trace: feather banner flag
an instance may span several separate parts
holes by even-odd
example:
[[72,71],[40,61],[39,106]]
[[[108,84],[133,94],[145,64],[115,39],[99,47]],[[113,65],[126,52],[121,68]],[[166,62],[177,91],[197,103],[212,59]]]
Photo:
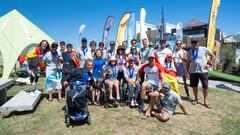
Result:
[[136,28],[135,13],[133,12],[132,11],[131,16],[128,22],[128,25],[127,30],[128,28],[127,38],[128,48],[132,47],[131,46],[131,40],[135,38],[136,38]]
[[176,32],[177,40],[181,40],[182,42],[183,38],[183,28],[182,23],[177,23],[176,28]]
[[80,44],[79,44],[81,39],[80,38],[82,34],[86,27],[85,23],[84,25],[83,23],[79,28],[78,34],[77,37],[77,45],[80,46]]
[[140,15],[140,40],[141,40],[145,38],[147,39],[146,31],[145,26],[145,22],[146,12],[144,8],[141,8]]
[[125,33],[127,24],[129,19],[131,15],[131,13],[127,12],[125,13],[123,14],[125,15],[123,15],[119,24],[118,30],[116,38],[116,48],[117,48],[119,44],[120,46],[125,39]]
[[113,16],[108,16],[108,18],[106,20],[104,27],[103,33],[102,42],[104,42],[106,50],[108,48],[109,34],[110,28],[111,28],[113,24],[114,18]]
[[[210,13],[209,21],[208,26],[208,33],[207,42],[207,46],[209,50],[214,51],[215,38],[216,30],[216,20],[219,4],[220,6],[220,0],[212,0],[212,5]],[[210,60],[209,56],[208,58],[208,62]]]

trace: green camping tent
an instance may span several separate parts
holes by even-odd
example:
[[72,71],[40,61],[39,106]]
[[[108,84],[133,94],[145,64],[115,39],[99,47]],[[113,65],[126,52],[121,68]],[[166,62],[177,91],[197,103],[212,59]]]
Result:
[[49,43],[53,43],[53,39],[50,37],[30,21],[22,15],[16,10],[12,10],[12,11],[1,17],[0,18],[0,50],[2,55],[3,63],[3,72],[2,79],[7,79],[9,76],[20,54],[24,53],[27,50],[37,44],[42,40],[45,39],[49,41]]

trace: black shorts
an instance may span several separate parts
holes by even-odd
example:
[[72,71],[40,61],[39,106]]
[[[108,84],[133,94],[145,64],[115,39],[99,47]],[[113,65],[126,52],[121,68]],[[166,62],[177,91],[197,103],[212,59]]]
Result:
[[198,87],[199,78],[201,80],[202,84],[202,88],[207,89],[208,89],[208,73],[192,73],[190,76],[190,86],[193,87]]

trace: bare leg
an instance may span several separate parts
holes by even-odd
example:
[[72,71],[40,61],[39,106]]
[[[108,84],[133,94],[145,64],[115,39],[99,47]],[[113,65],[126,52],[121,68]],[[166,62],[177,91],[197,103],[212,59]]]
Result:
[[97,89],[96,92],[97,97],[96,101],[99,101],[100,95],[100,90]]
[[194,104],[196,104],[198,101],[198,88],[197,87],[193,87],[193,90],[195,101],[191,102]]
[[158,99],[158,97],[152,96],[150,100],[150,102],[147,110],[145,114],[146,116],[150,116],[151,111],[153,108]]
[[116,90],[117,101],[118,100],[120,100],[119,85],[119,81],[118,80],[114,80],[113,85],[115,86]]
[[109,95],[109,99],[112,100],[113,98],[112,92],[113,86],[113,82],[109,80],[107,84],[108,86]]
[[204,101],[204,106],[207,108],[211,109],[213,107],[209,104],[208,104],[207,100],[208,96],[208,89],[205,89],[204,87],[203,91]]
[[61,89],[59,89],[58,92],[58,99],[62,99],[61,94]]
[[52,101],[52,91],[48,91],[49,96],[48,101],[48,103],[51,103]]
[[92,91],[92,102],[95,102],[95,93],[96,95],[94,88]]
[[186,80],[186,76],[183,76],[184,88],[187,96],[190,97],[190,96],[187,84]]
[[140,106],[139,107],[140,111],[142,111],[143,113],[144,109],[144,100],[146,95],[146,91],[148,88],[148,83],[147,82],[143,82],[142,85],[140,92],[140,98],[141,102],[140,100]]

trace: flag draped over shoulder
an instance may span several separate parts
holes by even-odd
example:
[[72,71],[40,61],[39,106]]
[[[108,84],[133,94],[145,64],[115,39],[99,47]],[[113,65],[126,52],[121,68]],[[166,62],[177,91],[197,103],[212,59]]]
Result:
[[[156,65],[159,70],[159,73],[163,72],[164,73],[164,77],[165,81],[170,83],[171,87],[171,89],[175,91],[179,96],[180,94],[178,86],[178,82],[176,78],[176,72],[175,72],[164,67],[159,61],[157,54],[155,52],[155,67]],[[142,65],[139,71],[140,71],[140,73],[144,72],[144,68],[148,66],[149,66],[149,64],[146,64]]]
[[35,47],[32,51],[29,52],[26,56],[27,59],[37,57],[41,57],[39,56],[43,55],[43,53],[39,47]]
[[74,63],[77,67],[78,68],[80,68],[80,59],[78,53],[76,51],[72,51],[70,56]]
[[44,62],[41,60],[43,56],[43,52],[40,47],[36,47],[26,55],[20,55],[18,59],[21,66],[22,64],[25,60],[37,57],[39,58],[38,65],[38,67],[41,67],[39,68],[45,70],[46,66]]

